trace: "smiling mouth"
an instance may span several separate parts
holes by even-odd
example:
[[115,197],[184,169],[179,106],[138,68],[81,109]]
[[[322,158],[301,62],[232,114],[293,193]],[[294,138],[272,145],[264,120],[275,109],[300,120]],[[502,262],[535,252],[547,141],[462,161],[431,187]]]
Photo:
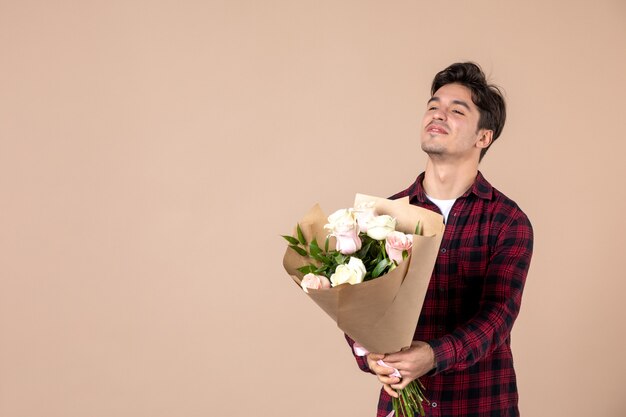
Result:
[[426,130],[428,133],[439,134],[448,134],[448,132],[443,127],[436,125],[429,125]]

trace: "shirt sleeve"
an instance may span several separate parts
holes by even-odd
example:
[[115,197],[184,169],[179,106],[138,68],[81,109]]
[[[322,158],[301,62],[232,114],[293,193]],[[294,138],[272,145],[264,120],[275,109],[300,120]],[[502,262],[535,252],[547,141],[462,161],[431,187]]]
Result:
[[364,356],[359,356],[355,354],[354,349],[353,347],[355,342],[346,334],[344,334],[347,341],[351,349],[351,351],[356,360],[357,364],[362,371],[374,374],[374,372],[369,368],[366,357]]
[[501,232],[491,256],[487,269],[478,313],[469,321],[443,337],[428,342],[433,349],[437,365],[433,374],[449,370],[463,370],[474,364],[491,353],[507,340],[520,308],[523,290],[533,250],[533,232],[531,224],[522,212],[518,211],[516,216]]

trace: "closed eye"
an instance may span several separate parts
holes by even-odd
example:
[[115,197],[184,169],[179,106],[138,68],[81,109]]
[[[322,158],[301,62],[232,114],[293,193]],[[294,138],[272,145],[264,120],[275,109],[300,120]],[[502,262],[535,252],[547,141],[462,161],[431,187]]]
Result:
[[460,115],[464,115],[464,113],[458,110],[453,110],[453,113],[456,113]]

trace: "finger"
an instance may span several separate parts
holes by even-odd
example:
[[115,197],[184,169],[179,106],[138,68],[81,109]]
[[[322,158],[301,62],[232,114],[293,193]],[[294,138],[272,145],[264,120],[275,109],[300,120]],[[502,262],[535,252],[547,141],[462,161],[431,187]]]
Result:
[[389,386],[390,385],[384,384],[383,387],[386,392],[391,396],[395,398],[398,398],[398,393]]
[[400,377],[401,376],[397,374],[400,372],[400,369],[404,369],[407,367],[403,366],[403,362],[393,363],[388,363],[384,361],[380,361],[376,362],[381,366],[392,370],[391,374],[395,374],[394,376]]
[[398,353],[394,353],[386,355],[381,359],[387,363],[396,362],[400,362],[404,360],[406,353],[404,352],[396,352]]
[[371,353],[370,352],[367,356],[372,359],[372,360],[377,361],[383,358],[384,356],[383,354]]
[[391,388],[392,388],[395,390],[400,390],[405,388],[413,379],[409,378],[403,378],[402,380],[398,380],[397,382],[390,384]]
[[379,375],[378,374],[378,379],[382,384],[387,385],[397,384],[401,383],[401,379],[396,377],[390,377]]
[[385,367],[380,365],[376,362],[368,361],[368,365],[371,370],[378,375],[384,375],[386,376],[391,374],[395,372],[393,368]]
[[394,368],[398,369],[403,367],[404,362],[400,360],[389,360],[388,356],[387,358],[386,356],[383,360],[384,363]]

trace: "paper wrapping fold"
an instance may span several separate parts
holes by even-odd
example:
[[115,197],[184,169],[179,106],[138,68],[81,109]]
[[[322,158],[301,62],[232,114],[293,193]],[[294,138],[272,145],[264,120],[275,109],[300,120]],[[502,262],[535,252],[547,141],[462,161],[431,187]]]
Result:
[[[308,296],[332,318],[340,329],[370,352],[385,353],[397,352],[410,346],[418,320],[444,232],[443,217],[437,213],[409,204],[408,198],[391,200],[359,194],[355,198],[355,206],[362,201],[375,201],[376,214],[387,214],[397,219],[396,229],[405,233],[413,233],[418,221],[422,223],[423,235],[413,237],[413,247],[410,256],[396,268],[382,277],[355,285],[345,284],[329,289],[317,290],[309,289]],[[314,236],[320,245],[326,240],[326,231],[322,228],[327,222],[327,217],[322,211],[319,205],[315,205],[299,223],[305,237],[310,242]],[[288,247],[283,260],[283,265],[295,282],[300,285],[303,274],[296,269],[308,264],[309,260]],[[331,239],[330,248],[334,250],[335,242]]]

